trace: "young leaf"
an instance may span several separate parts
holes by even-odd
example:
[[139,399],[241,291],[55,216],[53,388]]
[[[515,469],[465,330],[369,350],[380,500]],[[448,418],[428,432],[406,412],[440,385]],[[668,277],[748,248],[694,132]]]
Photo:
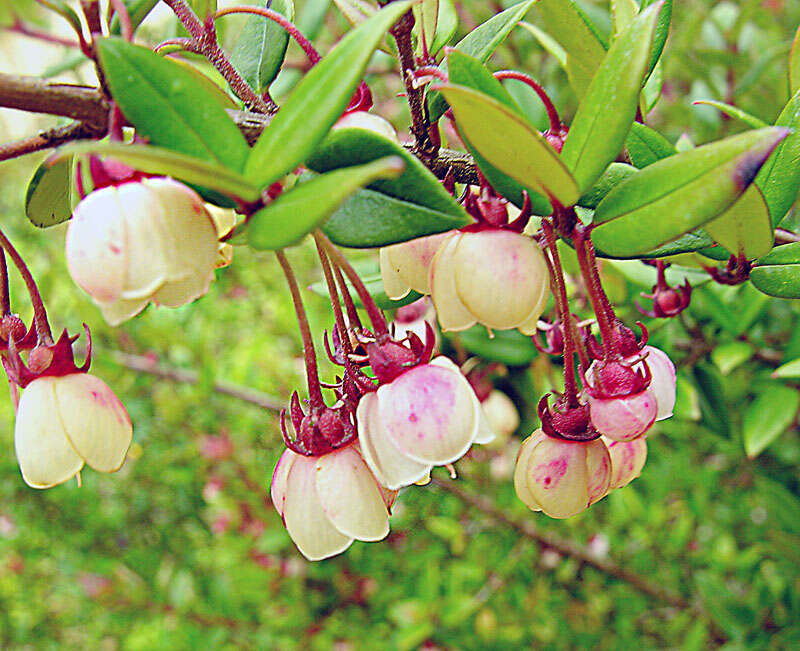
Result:
[[[653,72],[660,58],[667,39],[669,35],[671,21],[673,0],[664,0],[662,9],[660,10],[658,22],[656,24],[651,53],[651,57],[646,76],[650,76]],[[648,7],[656,3],[660,0],[642,0],[641,7],[642,12]]]
[[798,26],[792,45],[789,58],[788,70],[790,95],[795,95],[800,89],[800,26]]
[[387,179],[378,179],[368,186],[394,198],[426,207],[432,210],[459,218],[465,218],[466,214],[462,206],[458,203],[420,160],[398,143],[370,130],[358,128],[337,128],[328,134],[321,144],[307,160],[306,164],[311,170],[321,173],[348,166],[363,164],[384,156],[398,156],[405,162],[405,168],[399,177]]
[[614,42],[594,76],[579,106],[560,155],[567,168],[571,170],[582,192],[587,190],[617,156],[621,150],[636,114],[643,79],[650,52],[655,25],[662,3],[652,6],[635,19],[631,25]]
[[294,244],[335,212],[345,199],[357,189],[377,178],[397,175],[402,171],[403,161],[395,157],[387,157],[363,165],[340,169],[317,176],[308,181],[299,184],[253,215],[247,227],[248,241],[253,248],[275,250]]
[[266,187],[291,171],[307,157],[344,111],[361,79],[372,54],[386,32],[410,6],[410,0],[404,0],[388,5],[345,36],[300,82],[252,149],[245,168],[246,176],[259,186]]
[[347,247],[360,248],[375,248],[408,240],[465,226],[472,222],[466,214],[461,217],[457,217],[394,198],[373,190],[364,189],[354,193],[335,211],[322,228],[326,235],[336,244]]
[[787,429],[793,422],[800,404],[800,395],[797,390],[778,383],[769,383],[746,409],[743,420],[743,435],[745,451],[749,459],[755,458]]
[[28,184],[25,199],[25,213],[31,223],[40,228],[46,228],[61,223],[70,219],[72,211],[71,195],[72,185],[72,170],[73,160],[72,156],[68,156],[55,163],[45,161],[38,166]]
[[98,39],[97,46],[100,62],[113,97],[126,117],[136,128],[138,134],[149,139],[152,144],[205,160],[235,171],[242,171],[249,149],[243,135],[210,91],[182,66],[158,55],[146,48],[134,45],[117,38]]
[[630,158],[633,165],[641,169],[662,159],[676,154],[677,150],[667,139],[658,132],[644,124],[633,122],[625,143]]
[[706,105],[716,108],[729,117],[740,121],[752,128],[756,129],[768,126],[766,122],[733,105],[724,102],[713,100],[694,100],[693,105]]
[[633,21],[639,12],[639,7],[634,0],[611,0],[611,9],[613,24],[613,32],[615,40],[622,32],[624,32]]
[[631,256],[645,253],[698,227],[724,212],[750,185],[764,162],[777,145],[788,134],[786,129],[772,127],[733,136],[662,160],[647,167],[613,189],[598,206],[593,221],[599,225],[593,232],[593,239],[600,249],[614,256]]
[[774,240],[773,231],[768,209],[763,196],[757,185],[753,183],[741,197],[719,217],[706,224],[704,229],[712,238],[731,252],[737,254],[741,253],[748,259],[752,260],[768,253],[772,248]]
[[91,154],[106,156],[146,173],[170,176],[190,184],[201,186],[228,196],[239,198],[245,201],[256,201],[259,196],[259,189],[238,173],[202,159],[196,158],[165,149],[149,145],[110,143],[92,141],[67,145],[59,149],[49,160],[50,164],[72,155]]
[[755,182],[761,190],[768,206],[773,227],[777,226],[792,206],[800,188],[800,139],[800,89],[783,109],[776,122],[776,126],[787,127],[793,131],[780,143],[771,157],[764,165],[756,178]]
[[578,200],[577,205],[586,208],[594,209],[611,190],[637,172],[636,168],[630,165],[623,163],[612,162],[595,184]]
[[432,56],[439,52],[450,40],[453,36],[458,26],[458,15],[455,8],[454,0],[439,0],[439,10],[436,31],[433,43],[429,45],[429,54]]
[[[274,21],[258,15],[250,15],[247,20],[231,52],[231,63],[255,92],[261,95],[267,90],[279,71],[284,59],[289,39],[288,33]],[[292,0],[266,0],[262,5],[267,6],[292,21],[294,20],[294,5]]]
[[[131,24],[134,32],[158,2],[158,0],[123,0],[131,20]],[[118,14],[115,14],[110,27],[110,33],[114,35],[121,35],[121,27]]]
[[[413,11],[415,19],[415,30],[418,38],[417,49],[418,54],[422,56],[425,51],[430,52],[430,47],[434,41],[437,25],[439,10],[439,0],[424,0],[413,6]],[[423,43],[425,47],[423,52]]]
[[[455,45],[454,49],[476,58],[480,61],[485,62],[499,45],[503,42],[511,31],[524,16],[536,0],[527,0],[514,5],[494,16],[484,23],[478,26]],[[437,121],[448,108],[447,102],[438,91],[428,92],[427,99],[430,118],[432,123]]]
[[[580,195],[576,182],[555,151],[538,131],[523,118],[493,98],[464,87],[447,85],[441,88],[442,93],[453,108],[458,126],[474,147],[496,168],[535,192],[552,197],[565,206],[572,206]],[[492,129],[486,129],[487,124],[492,125]]]
[[765,256],[756,261],[756,265],[750,273],[750,279],[753,285],[761,292],[768,295],[783,298],[800,298],[800,243],[792,243],[775,248]]
[[784,364],[777,368],[771,375],[773,378],[780,379],[795,379],[800,378],[800,357]]
[[539,43],[543,49],[556,59],[562,68],[566,70],[567,66],[567,54],[563,47],[550,35],[535,25],[525,21],[523,21],[518,24],[532,34]]

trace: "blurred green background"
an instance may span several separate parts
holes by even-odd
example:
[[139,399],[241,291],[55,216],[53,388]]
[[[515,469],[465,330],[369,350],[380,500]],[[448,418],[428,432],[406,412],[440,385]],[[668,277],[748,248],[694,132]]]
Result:
[[[800,357],[800,311],[794,302],[766,298],[751,287],[700,287],[684,320],[650,324],[654,344],[668,351],[680,366],[677,414],[648,435],[649,457],[641,477],[577,517],[561,522],[530,512],[516,499],[510,480],[517,445],[533,425],[530,406],[555,383],[560,368],[541,355],[525,366],[511,367],[499,383],[523,410],[523,425],[505,448],[475,451],[458,464],[458,487],[489,500],[507,517],[569,541],[686,601],[676,605],[645,594],[617,572],[602,571],[519,532],[436,485],[403,490],[392,514],[390,538],[380,543],[355,543],[347,553],[322,563],[308,564],[295,549],[267,497],[269,477],[282,448],[276,412],[216,392],[214,383],[227,382],[285,399],[303,384],[300,344],[289,296],[274,258],[239,247],[205,298],[178,310],[152,309],[114,330],[67,275],[63,254],[64,226],[38,232],[23,216],[24,187],[40,155],[0,164],[0,223],[28,260],[45,296],[53,327],[77,333],[84,321],[91,325],[95,346],[93,372],[104,378],[124,401],[134,422],[134,443],[122,471],[110,477],[86,470],[80,489],[74,482],[46,491],[30,490],[20,478],[13,447],[13,411],[9,400],[0,398],[0,648],[163,649],[210,648],[318,649],[673,648],[800,648],[800,443],[796,417],[763,453],[751,460],[744,453],[743,432],[762,425],[753,401],[780,386],[798,387],[769,378],[776,365]],[[726,99],[771,122],[787,100],[786,59],[800,16],[800,4],[791,0],[675,1],[673,28],[664,59],[664,94],[648,121],[674,141],[685,134],[698,144],[743,128],[711,108],[691,106],[695,98]],[[90,66],[68,71],[69,52],[7,31],[0,32],[0,71],[22,74],[58,73],[58,79],[91,81]],[[576,105],[563,72],[527,32],[518,28],[489,64],[494,68],[519,67],[543,81],[568,118]],[[639,263],[604,266],[608,290],[627,322],[637,320],[632,302],[645,287]],[[407,121],[394,75],[369,79],[381,110],[401,128]],[[131,369],[125,353],[197,374],[198,383],[173,382]],[[3,142],[57,122],[0,110]],[[470,0],[459,4],[461,35],[503,5]],[[288,252],[306,286],[320,278],[309,243]],[[323,297],[305,293],[315,333],[331,327],[332,316]],[[323,48],[347,27],[336,7],[330,6],[319,40]],[[142,41],[155,43],[175,31],[162,13],[139,34]],[[67,36],[58,22],[18,0],[31,25]],[[580,2],[598,25],[608,27],[607,2]],[[14,307],[28,319],[30,314],[19,279],[13,278]],[[240,24],[230,18],[221,36],[230,44]],[[530,101],[531,116],[540,121],[541,108]],[[289,60],[302,60],[292,45]]]

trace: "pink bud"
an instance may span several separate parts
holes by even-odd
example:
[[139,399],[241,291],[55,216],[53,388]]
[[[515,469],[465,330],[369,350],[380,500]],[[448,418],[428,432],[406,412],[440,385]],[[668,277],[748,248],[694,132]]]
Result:
[[657,404],[657,410],[656,421],[663,420],[672,416],[676,399],[676,375],[675,366],[665,352],[652,346],[645,346],[642,352],[648,353],[643,363],[648,365],[652,378],[649,387],[655,397]]
[[595,398],[589,395],[589,404],[591,421],[597,431],[611,439],[619,441],[630,441],[642,435],[648,430],[655,420],[657,412],[657,404],[655,396],[649,388],[643,391],[626,396],[611,398]]
[[432,260],[440,245],[447,237],[449,233],[440,233],[381,248],[380,253],[380,262],[381,274],[386,294],[393,299],[400,299],[407,295],[412,289],[423,294],[430,294],[429,275],[429,270]]
[[566,518],[578,514],[607,494],[611,477],[611,460],[606,447],[600,439],[587,442],[574,442],[551,438],[540,428],[523,442],[518,454],[513,483],[518,496],[531,510],[540,510],[553,518]]
[[610,439],[604,437],[603,440],[607,447],[611,460],[611,480],[609,490],[625,487],[634,479],[639,476],[646,460],[647,454],[647,444],[644,436],[630,441],[623,442]]

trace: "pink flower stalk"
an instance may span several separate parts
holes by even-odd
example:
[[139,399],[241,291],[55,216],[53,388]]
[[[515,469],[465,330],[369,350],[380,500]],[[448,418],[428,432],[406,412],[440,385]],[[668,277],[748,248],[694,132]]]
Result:
[[298,550],[310,561],[321,560],[344,552],[356,539],[369,542],[382,540],[389,532],[389,513],[397,493],[383,490],[362,458],[357,445],[350,445],[319,456],[302,456],[289,449],[285,450],[275,468],[271,483],[271,499]]
[[602,440],[606,445],[611,461],[611,477],[609,491],[623,487],[639,476],[646,460],[647,454],[647,444],[644,436],[627,442],[616,441],[603,436]]
[[486,443],[493,439],[494,435],[487,424],[478,400],[472,388],[457,366],[445,357],[437,357],[428,363],[415,366],[381,385],[377,391],[368,393],[361,398],[357,410],[358,434],[363,456],[378,481],[389,489],[397,489],[426,479],[433,467],[453,463],[465,454],[473,443]]

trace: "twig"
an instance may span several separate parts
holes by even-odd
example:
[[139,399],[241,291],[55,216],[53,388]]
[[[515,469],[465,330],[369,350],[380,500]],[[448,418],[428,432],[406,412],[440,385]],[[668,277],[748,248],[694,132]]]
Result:
[[51,129],[22,140],[0,145],[0,162],[45,149],[51,148],[75,140],[99,137],[103,135],[103,131],[81,122],[74,122],[68,125]]

